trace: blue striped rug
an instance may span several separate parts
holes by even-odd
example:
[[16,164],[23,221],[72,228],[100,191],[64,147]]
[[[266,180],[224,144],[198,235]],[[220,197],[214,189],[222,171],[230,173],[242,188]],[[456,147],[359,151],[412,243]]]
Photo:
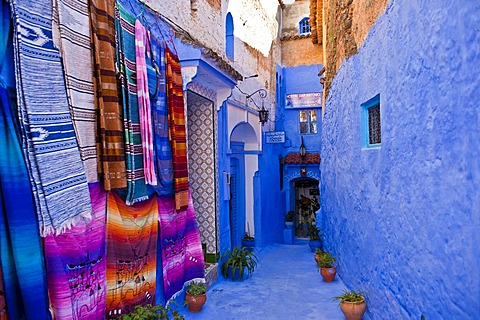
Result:
[[81,219],[91,219],[91,207],[85,172],[81,162],[79,149],[72,123],[59,53],[52,40],[52,2],[39,0],[11,0],[15,28],[14,33],[17,91],[23,147],[32,184],[39,221],[40,232],[42,236],[54,233],[59,234]]

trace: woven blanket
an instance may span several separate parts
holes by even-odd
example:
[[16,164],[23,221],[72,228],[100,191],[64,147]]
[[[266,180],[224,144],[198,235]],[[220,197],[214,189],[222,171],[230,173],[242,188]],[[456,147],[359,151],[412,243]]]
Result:
[[136,78],[136,63],[134,27],[135,17],[129,14],[120,4],[116,3],[115,12],[115,23],[117,35],[117,58],[118,69],[120,72],[120,80],[122,88],[122,92],[126,149],[127,190],[126,199],[126,203],[130,205],[148,199],[147,191],[145,181],[140,124],[139,113]]
[[128,207],[121,197],[112,191],[108,196],[107,211],[107,300],[106,313],[107,319],[112,319],[129,312],[137,305],[155,304],[156,270],[157,239],[158,233],[158,210],[157,199],[155,195],[150,199]]
[[162,248],[162,261],[164,293],[165,302],[180,293],[185,285],[192,280],[204,279],[204,262],[200,236],[197,224],[192,200],[189,191],[187,197],[189,200],[187,209],[176,212],[175,204],[173,196],[159,196],[158,201],[160,228],[160,233]]
[[64,231],[80,220],[91,217],[91,206],[87,183],[72,123],[59,53],[52,40],[52,2],[39,0],[11,0],[15,30],[16,75],[17,94],[19,102],[19,116],[21,120],[23,146],[33,188],[41,235],[58,234]]
[[91,38],[91,44],[93,52],[95,101],[98,112],[97,153],[99,166],[97,171],[102,175],[105,190],[120,188],[127,188],[126,173],[123,118],[123,110],[118,98],[116,66],[114,10],[114,0],[89,0],[90,4]]
[[169,129],[173,154],[174,185],[175,189],[175,204],[177,210],[185,210],[188,206],[188,176],[187,159],[186,138],[183,91],[182,79],[180,63],[178,58],[167,46],[166,51],[166,62],[167,96],[169,125]]
[[96,128],[95,118],[96,114],[94,101],[93,80],[92,52],[90,44],[89,6],[87,0],[53,0],[53,34],[55,45],[59,48],[62,59],[66,86],[73,123],[83,164],[88,182],[94,182],[98,181],[97,165],[96,142],[95,132]]
[[14,123],[15,119],[7,90],[0,86],[0,142],[0,193],[0,263],[3,274],[5,298],[8,309],[9,319],[51,319],[48,309],[47,287],[41,241],[38,231],[38,225],[29,178],[19,140]]
[[154,163],[153,146],[153,128],[150,101],[147,68],[147,64],[146,60],[150,58],[151,52],[146,29],[139,20],[136,20],[135,25],[135,40],[136,62],[136,78],[139,110],[139,115],[143,154],[144,158],[144,171],[146,183],[153,186],[157,185],[157,182]]
[[166,100],[166,73],[165,50],[157,41],[154,37],[150,37],[150,45],[153,57],[152,66],[148,69],[150,99],[151,103],[154,129],[154,143],[155,165],[157,177],[157,185],[155,189],[159,195],[167,195],[174,194],[173,173],[173,155],[169,137],[168,116],[168,110]]
[[87,223],[81,223],[59,236],[50,235],[45,238],[44,247],[47,267],[48,287],[51,305],[56,320],[68,320],[72,319],[79,320],[102,319],[105,313],[106,291],[106,270],[105,241],[106,227],[105,223],[106,211],[106,194],[99,182],[88,185],[92,202],[92,220]]

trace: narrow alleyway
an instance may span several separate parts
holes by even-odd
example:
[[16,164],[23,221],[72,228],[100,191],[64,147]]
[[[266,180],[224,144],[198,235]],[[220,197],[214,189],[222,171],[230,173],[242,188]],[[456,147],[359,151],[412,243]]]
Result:
[[333,283],[324,283],[313,259],[313,254],[306,243],[292,245],[279,244],[270,246],[256,253],[259,259],[258,267],[251,278],[242,282],[234,282],[224,279],[220,274],[218,282],[209,289],[207,296],[207,302],[199,314],[189,313],[186,306],[182,311],[186,319],[225,320],[233,319],[237,320],[280,319],[284,320],[323,319],[327,320],[344,319],[337,303],[332,301],[332,297],[341,293],[345,287],[338,274]]

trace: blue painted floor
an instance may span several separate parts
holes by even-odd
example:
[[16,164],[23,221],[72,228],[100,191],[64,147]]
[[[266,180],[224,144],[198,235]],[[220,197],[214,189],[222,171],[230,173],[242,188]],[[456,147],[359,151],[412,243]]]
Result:
[[186,319],[225,320],[254,320],[263,319],[301,320],[305,319],[328,320],[345,319],[339,308],[338,303],[332,301],[332,297],[341,294],[345,287],[338,274],[333,283],[325,283],[319,273],[308,243],[288,245],[280,244],[270,246],[256,252],[259,260],[258,266],[251,278],[241,282],[234,282],[225,279],[219,273],[219,280],[207,291],[207,301],[200,313],[189,313],[186,307],[181,310]]

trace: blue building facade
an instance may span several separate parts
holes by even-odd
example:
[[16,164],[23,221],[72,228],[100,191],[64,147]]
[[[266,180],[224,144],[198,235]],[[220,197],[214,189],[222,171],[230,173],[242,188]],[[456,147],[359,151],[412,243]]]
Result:
[[[480,145],[480,7],[477,1],[433,1],[405,0],[391,2],[373,27],[357,54],[344,61],[334,79],[327,100],[323,122],[321,180],[322,224],[325,231],[327,249],[337,257],[339,273],[348,288],[365,292],[368,305],[365,319],[419,319],[423,315],[428,319],[476,319],[480,317],[480,192]],[[378,103],[370,103],[377,96]]]

